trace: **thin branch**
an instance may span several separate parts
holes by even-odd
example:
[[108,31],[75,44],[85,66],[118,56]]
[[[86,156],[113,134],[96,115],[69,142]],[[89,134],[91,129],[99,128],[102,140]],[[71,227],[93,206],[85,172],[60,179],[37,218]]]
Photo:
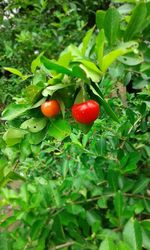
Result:
[[142,195],[135,194],[125,193],[122,195],[129,197],[137,198],[142,199],[150,200],[150,197]]
[[47,249],[50,250],[56,250],[60,249],[71,246],[72,245],[76,243],[73,241],[71,241],[60,245],[58,245],[57,246]]
[[[141,119],[141,118],[140,116],[130,128],[128,131],[128,134],[130,134],[132,130],[137,124]],[[126,137],[120,146],[121,150],[123,148],[125,143],[127,139]]]

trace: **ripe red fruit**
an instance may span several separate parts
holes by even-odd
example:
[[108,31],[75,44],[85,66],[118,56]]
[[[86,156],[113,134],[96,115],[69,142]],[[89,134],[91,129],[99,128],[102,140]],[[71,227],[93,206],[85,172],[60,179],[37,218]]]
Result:
[[95,101],[94,100],[90,100],[82,103],[76,104],[75,103],[72,107],[72,115],[77,122],[85,124],[89,124],[95,121],[98,117],[100,112],[100,108],[99,104]]
[[51,117],[55,117],[60,111],[60,106],[58,102],[59,101],[53,100],[48,100],[50,101],[45,101],[41,106],[41,112],[42,112],[44,116],[51,118]]

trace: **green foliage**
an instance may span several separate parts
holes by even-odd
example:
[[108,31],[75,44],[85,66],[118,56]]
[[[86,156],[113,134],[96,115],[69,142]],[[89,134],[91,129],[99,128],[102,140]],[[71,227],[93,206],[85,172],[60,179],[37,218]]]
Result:
[[[68,40],[64,38],[70,21],[72,26],[74,15],[80,20],[75,4],[72,5],[72,13],[68,8],[68,2],[55,1],[51,3],[47,1],[33,1],[31,6],[28,1],[10,1],[7,7],[11,10],[20,7],[17,15],[26,15],[29,22],[31,18],[27,10],[33,7],[32,14],[39,15],[40,20],[44,19],[50,5],[49,10],[61,21],[48,24],[62,29],[64,41],[60,39],[56,47],[56,41],[52,40],[49,48],[55,47],[52,56],[42,51],[35,59],[32,54],[31,73],[22,68],[30,62],[19,53],[17,57],[24,61],[18,71],[13,65],[4,69],[14,74],[26,85],[22,90],[3,111],[1,120],[2,124],[0,143],[0,221],[1,226],[0,235],[0,249],[29,250],[67,249],[74,250],[114,250],[135,250],[150,249],[150,226],[149,215],[150,211],[149,180],[150,151],[149,146],[149,124],[150,90],[148,85],[149,77],[149,49],[147,45],[148,37],[147,30],[150,24],[144,25],[149,16],[149,4],[145,2],[134,4],[117,5],[106,10],[98,10],[96,14],[96,27],[90,28],[82,39],[82,43],[78,46],[82,36],[81,26],[76,33],[77,37],[73,46],[71,37],[69,47],[64,48]],[[75,123],[71,116],[71,108],[74,103],[82,102],[87,99],[93,99],[100,103],[101,117],[88,126]],[[24,27],[17,37],[19,43],[24,45],[24,53],[31,45],[31,50],[36,46],[43,51],[47,50],[48,39],[51,35],[52,29],[47,34],[47,30],[41,29],[39,34],[44,35],[37,43],[31,38],[32,28],[26,27],[24,22],[15,27]],[[41,104],[47,99],[55,99],[59,102],[61,111],[57,117],[50,119],[43,116],[40,109]],[[133,88],[141,90],[136,95],[120,92],[120,88],[127,85],[133,81]],[[59,47],[64,49],[57,60],[52,58]],[[96,2],[84,1],[87,6],[97,6]],[[76,3],[80,11],[86,12],[81,3]],[[139,13],[141,6],[145,12]],[[39,27],[36,26],[35,33],[39,31]],[[55,6],[60,6],[56,11]],[[75,29],[70,27],[70,31]]]

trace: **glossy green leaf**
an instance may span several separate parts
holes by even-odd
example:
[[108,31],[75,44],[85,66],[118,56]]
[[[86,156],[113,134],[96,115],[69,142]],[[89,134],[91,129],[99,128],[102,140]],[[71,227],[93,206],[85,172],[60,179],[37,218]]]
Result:
[[97,56],[98,63],[99,67],[101,67],[102,61],[104,50],[105,36],[104,30],[102,29],[99,33],[96,38],[96,48],[95,48]]
[[124,240],[132,249],[133,250],[142,250],[142,236],[141,227],[139,223],[136,219],[132,218],[127,222],[127,223],[124,228],[123,232],[123,236]]
[[110,106],[107,101],[105,101],[101,92],[98,85],[95,84],[95,88],[91,85],[90,84],[90,88],[95,96],[99,97],[99,100],[101,104],[102,104],[104,108],[107,113],[114,121],[119,122],[119,120],[117,116]]
[[99,248],[99,250],[116,250],[116,247],[113,241],[111,241],[113,240],[108,238],[103,241],[102,242]]
[[104,10],[98,10],[96,13],[96,24],[99,30],[103,29],[104,27],[104,21],[106,13]]
[[65,88],[72,85],[73,84],[63,84],[59,83],[61,84],[57,84],[55,85],[49,86],[43,90],[42,94],[44,97],[51,96],[58,90]]
[[81,63],[86,67],[91,70],[95,72],[101,76],[102,76],[102,72],[100,71],[96,65],[96,64],[89,60],[83,59],[77,59],[76,61]]
[[47,97],[44,97],[41,99],[36,103],[32,106],[31,105],[31,109],[33,109],[41,106],[41,104],[45,102],[46,98]]
[[12,146],[16,144],[20,143],[26,133],[26,132],[20,129],[14,128],[10,128],[4,133],[3,138],[4,140],[8,146]]
[[95,71],[94,71],[91,69],[81,64],[80,63],[80,68],[84,71],[87,77],[88,78],[89,78],[94,82],[99,82],[101,78],[101,75]]
[[83,37],[82,47],[81,52],[82,50],[82,55],[85,56],[87,48],[88,48],[89,43],[91,39],[94,28],[94,27],[90,29],[89,29],[86,34],[84,38]]
[[61,73],[69,75],[74,76],[72,72],[72,71],[65,67],[61,65],[57,62],[55,62],[46,58],[47,57],[42,56],[40,60],[41,60],[42,64],[49,70],[52,70],[58,72],[56,73]]
[[104,23],[105,36],[106,36],[111,47],[115,42],[116,42],[119,29],[120,17],[120,15],[118,11],[114,7],[110,7],[107,11],[105,16]]
[[121,191],[119,191],[115,194],[114,199],[114,205],[116,213],[119,219],[121,218],[123,210],[123,196]]
[[136,42],[129,42],[122,44],[120,47],[114,50],[107,54],[103,57],[102,62],[101,68],[102,72],[106,72],[110,65],[119,57],[132,51],[136,48],[138,47],[138,43]]
[[31,72],[34,73],[35,73],[35,72],[38,66],[39,68],[41,65],[41,59],[40,61],[41,56],[45,53],[43,52],[41,53],[40,54],[37,58],[32,61],[31,66]]
[[30,109],[31,106],[27,104],[19,104],[11,103],[11,104],[6,107],[6,108],[2,113],[2,119],[5,120],[12,120],[16,118],[21,115],[22,115],[29,109]]
[[138,4],[135,8],[132,15],[130,20],[127,26],[126,30],[124,34],[124,40],[127,41],[128,41],[132,39],[139,33],[140,33],[143,23],[144,24],[146,17],[147,13],[147,9],[145,3],[142,3],[142,2]]
[[71,52],[69,51],[61,53],[58,60],[58,64],[59,64],[65,67],[68,67],[70,62],[72,58],[71,56]]
[[88,82],[88,80],[85,73],[83,69],[80,69],[82,68],[78,65],[76,65],[72,67],[72,71],[74,75],[75,76],[79,78],[80,78],[86,82]]
[[21,129],[25,129],[30,131],[31,132],[36,133],[40,131],[46,126],[47,122],[48,121],[44,118],[31,118],[28,120],[23,122],[20,127]]
[[48,134],[53,137],[57,139],[62,140],[66,137],[70,135],[71,131],[70,124],[69,126],[68,122],[62,119],[58,119],[58,120],[53,121],[50,125],[48,129]]
[[28,79],[31,75],[24,75],[18,70],[14,68],[9,67],[5,67],[3,68],[13,74],[18,75],[20,77],[21,77],[22,80],[24,80]]

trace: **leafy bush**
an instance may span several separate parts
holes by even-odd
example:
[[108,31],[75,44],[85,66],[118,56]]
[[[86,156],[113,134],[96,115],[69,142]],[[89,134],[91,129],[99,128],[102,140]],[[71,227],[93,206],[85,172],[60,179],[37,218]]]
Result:
[[[148,186],[149,182],[149,160],[150,156],[149,145],[149,88],[148,83],[149,75],[149,63],[146,55],[150,49],[146,47],[147,39],[146,31],[149,26],[146,22],[149,18],[149,3],[141,3],[135,5],[128,5],[127,11],[122,5],[117,8],[111,7],[106,11],[99,10],[96,14],[96,21],[97,29],[92,28],[88,30],[80,45],[70,45],[62,52],[57,60],[50,60],[41,53],[31,64],[31,73],[24,74],[19,70],[12,68],[6,68],[6,70],[19,76],[22,81],[28,81],[32,83],[26,87],[3,112],[2,119],[6,121],[6,130],[1,141],[1,212],[0,216],[2,231],[0,235],[3,249],[36,249],[40,250],[49,249],[70,249],[74,250],[83,249],[138,250],[149,249],[150,242],[149,233],[150,223],[149,219],[150,201]],[[71,108],[74,102],[78,103],[92,98],[101,104],[101,117],[89,126],[78,124],[71,118]],[[47,99],[55,99],[59,101],[62,112],[56,117],[52,119],[45,118],[41,113],[40,106]],[[122,96],[119,87],[130,83],[141,91],[137,94],[127,94],[124,87]],[[116,95],[118,90],[120,98]],[[141,85],[137,84],[139,80]]]

